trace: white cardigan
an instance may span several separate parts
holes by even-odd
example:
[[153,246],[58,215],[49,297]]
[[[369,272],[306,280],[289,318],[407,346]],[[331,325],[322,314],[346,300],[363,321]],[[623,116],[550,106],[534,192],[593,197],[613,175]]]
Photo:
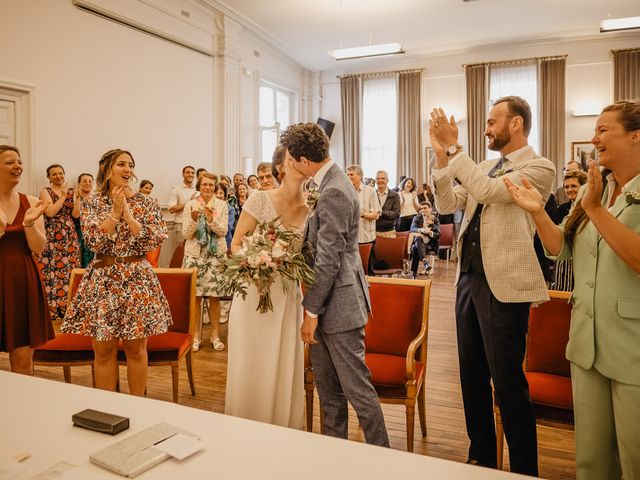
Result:
[[[184,208],[182,230],[185,241],[184,255],[199,258],[201,246],[195,236],[197,221],[192,220],[191,212],[195,210],[204,211],[204,208],[197,198],[187,202]],[[207,206],[217,213],[212,221],[209,225],[210,230],[214,232],[217,236],[218,250],[218,255],[222,255],[226,254],[227,247],[225,237],[228,230],[228,207],[226,202],[225,202],[214,197],[208,202]]]

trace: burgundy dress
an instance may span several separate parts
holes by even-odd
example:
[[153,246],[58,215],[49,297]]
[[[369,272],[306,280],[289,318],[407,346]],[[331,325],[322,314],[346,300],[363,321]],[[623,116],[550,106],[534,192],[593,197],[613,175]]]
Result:
[[13,223],[7,225],[5,233],[0,239],[0,351],[11,352],[16,348],[26,346],[37,347],[54,337],[54,331],[49,314],[44,288],[28,243],[23,225],[24,214],[30,206],[28,198],[24,194],[19,194],[20,206]]

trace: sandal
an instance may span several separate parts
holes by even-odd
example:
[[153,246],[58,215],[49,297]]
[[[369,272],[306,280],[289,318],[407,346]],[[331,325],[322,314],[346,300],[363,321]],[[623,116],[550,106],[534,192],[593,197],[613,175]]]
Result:
[[214,339],[212,337],[211,341],[212,345],[215,351],[222,351],[225,349],[225,345],[224,344],[220,339],[219,337]]
[[200,341],[194,339],[193,342],[192,346],[192,350],[193,352],[197,352],[199,350],[200,346]]

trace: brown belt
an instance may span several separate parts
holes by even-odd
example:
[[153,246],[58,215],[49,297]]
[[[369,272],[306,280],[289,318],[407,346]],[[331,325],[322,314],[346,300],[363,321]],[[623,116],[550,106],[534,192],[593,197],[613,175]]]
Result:
[[99,261],[92,264],[92,268],[103,268],[112,265],[116,264],[135,263],[139,262],[145,259],[146,257],[145,255],[125,256],[124,257],[120,256],[107,255],[98,253],[95,258]]

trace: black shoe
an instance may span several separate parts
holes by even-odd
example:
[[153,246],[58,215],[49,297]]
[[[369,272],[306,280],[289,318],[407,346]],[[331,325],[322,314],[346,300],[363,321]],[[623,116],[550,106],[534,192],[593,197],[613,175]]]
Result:
[[482,462],[476,459],[469,458],[465,463],[467,464],[484,467],[489,468],[493,468],[493,469],[497,468],[496,465],[492,465],[487,463]]

